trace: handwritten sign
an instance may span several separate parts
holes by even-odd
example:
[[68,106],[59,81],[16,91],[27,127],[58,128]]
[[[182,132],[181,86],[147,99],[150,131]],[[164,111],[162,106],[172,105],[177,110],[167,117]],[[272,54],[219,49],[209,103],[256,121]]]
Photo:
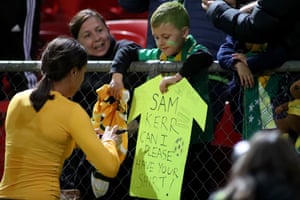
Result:
[[138,197],[154,199],[169,199],[171,200],[180,199],[181,188],[190,139],[193,119],[204,129],[206,121],[207,105],[192,87],[185,78],[178,83],[169,87],[169,91],[163,95],[159,90],[159,84],[162,78],[160,74],[139,87],[135,89],[128,120],[130,121],[141,115],[137,141],[130,186],[130,195]]

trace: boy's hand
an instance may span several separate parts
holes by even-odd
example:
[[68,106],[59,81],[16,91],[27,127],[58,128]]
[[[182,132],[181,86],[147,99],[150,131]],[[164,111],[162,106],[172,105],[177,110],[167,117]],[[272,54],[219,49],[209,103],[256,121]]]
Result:
[[110,88],[109,92],[111,96],[112,96],[117,100],[119,100],[121,97],[122,90],[124,89],[123,79],[123,75],[120,73],[115,73],[112,75],[112,79],[110,83]]
[[167,76],[163,78],[160,84],[160,89],[161,93],[166,93],[168,90],[168,86],[174,84],[182,79],[182,77],[178,72],[176,75],[172,76]]

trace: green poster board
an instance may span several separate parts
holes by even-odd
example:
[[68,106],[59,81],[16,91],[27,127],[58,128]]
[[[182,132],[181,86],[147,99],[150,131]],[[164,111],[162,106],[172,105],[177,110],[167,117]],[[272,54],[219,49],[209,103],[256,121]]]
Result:
[[191,132],[193,119],[204,129],[206,121],[207,105],[192,87],[185,78],[176,84],[169,87],[169,91],[163,95],[159,90],[159,85],[162,78],[161,74],[135,89],[132,102],[128,122],[140,115],[140,122],[131,178],[130,191],[131,196],[153,199],[168,199],[173,200],[180,199],[181,189]]

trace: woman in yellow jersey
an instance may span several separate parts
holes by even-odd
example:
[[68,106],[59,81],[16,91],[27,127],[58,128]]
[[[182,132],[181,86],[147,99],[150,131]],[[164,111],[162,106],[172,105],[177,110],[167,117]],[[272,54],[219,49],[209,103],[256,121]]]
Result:
[[60,199],[60,193],[59,179],[64,161],[71,153],[76,145],[81,148],[95,168],[104,175],[111,178],[116,176],[120,166],[120,162],[116,146],[120,139],[116,134],[117,127],[107,127],[104,134],[100,140],[95,132],[88,115],[80,105],[70,100],[79,88],[83,80],[86,69],[87,59],[87,55],[85,50],[75,39],[59,37],[50,42],[42,54],[41,65],[43,76],[40,82],[36,88],[32,90],[27,90],[19,93],[14,96],[11,101],[8,108],[6,122],[6,132],[5,167],[3,177],[0,184],[0,199],[41,199],[45,200],[52,199]]

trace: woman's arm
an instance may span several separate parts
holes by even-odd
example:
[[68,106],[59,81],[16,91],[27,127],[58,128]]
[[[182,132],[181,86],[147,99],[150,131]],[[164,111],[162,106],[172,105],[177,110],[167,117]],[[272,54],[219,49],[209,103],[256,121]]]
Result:
[[[105,141],[101,141],[95,132],[89,117],[85,111],[79,106],[74,107],[73,111],[70,115],[69,124],[66,125],[70,134],[77,144],[82,150],[85,154],[87,159],[100,173],[107,177],[112,178],[116,176],[119,170],[120,164],[120,160],[117,151],[116,141],[118,140],[112,135],[110,140],[109,137],[106,137]],[[116,132],[116,129],[112,130]]]

